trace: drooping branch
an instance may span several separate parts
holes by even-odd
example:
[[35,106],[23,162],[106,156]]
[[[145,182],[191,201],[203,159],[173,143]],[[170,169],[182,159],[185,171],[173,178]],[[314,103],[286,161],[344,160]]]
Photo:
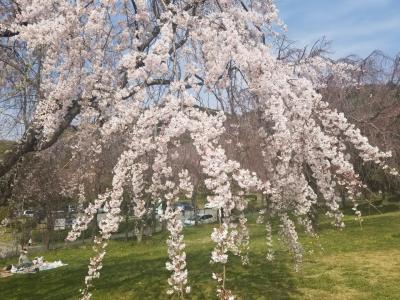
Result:
[[1,32],[0,33],[0,38],[9,38],[15,36],[19,34],[19,32],[17,32],[6,29],[7,30],[5,30]]
[[80,112],[81,106],[79,101],[73,101],[72,105],[64,116],[60,122],[58,127],[54,132],[52,136],[45,140],[40,139],[41,133],[41,128],[36,126],[34,121],[31,125],[27,130],[22,139],[10,150],[8,150],[4,157],[0,162],[0,177],[2,177],[9,172],[22,157],[26,154],[30,152],[47,149],[55,143],[59,137],[64,131],[70,125],[72,121]]

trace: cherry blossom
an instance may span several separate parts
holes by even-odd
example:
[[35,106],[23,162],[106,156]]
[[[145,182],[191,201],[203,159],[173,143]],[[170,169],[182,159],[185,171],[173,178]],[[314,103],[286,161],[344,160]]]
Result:
[[[163,203],[166,208],[164,215],[169,233],[167,244],[169,259],[165,267],[171,272],[168,293],[184,297],[190,290],[182,223],[174,204],[182,194],[189,198],[194,190],[189,170],[175,168],[172,162],[182,140],[189,140],[200,159],[200,167],[208,193],[206,206],[218,212],[219,222],[210,234],[214,245],[209,261],[221,270],[212,274],[217,286],[218,299],[234,299],[234,293],[225,283],[230,254],[241,256],[243,265],[248,263],[249,235],[245,214],[246,202],[244,195],[251,192],[262,194],[268,200],[260,219],[266,221],[267,259],[273,259],[271,218],[279,219],[280,236],[293,254],[298,267],[302,258],[302,248],[298,240],[295,221],[303,225],[308,233],[312,233],[309,217],[318,197],[323,201],[328,215],[338,227],[343,226],[338,187],[344,187],[358,217],[356,198],[363,185],[351,163],[348,148],[354,146],[363,162],[372,162],[396,176],[398,172],[388,166],[389,153],[375,147],[340,113],[331,109],[318,92],[323,85],[326,75],[333,75],[344,84],[352,84],[349,75],[355,67],[317,57],[295,63],[277,59],[272,42],[284,33],[284,27],[273,0],[238,1],[226,0],[153,1],[155,6],[144,0],[129,1],[123,0],[89,1],[28,0],[14,2],[18,7],[14,21],[1,21],[0,27],[16,33],[12,38],[25,42],[31,52],[42,51],[41,96],[32,125],[41,135],[36,137],[43,143],[52,139],[65,122],[75,120],[80,131],[88,130],[89,124],[101,131],[101,140],[92,147],[97,154],[114,134],[124,135],[124,150],[114,168],[111,188],[89,204],[78,218],[68,236],[68,240],[75,240],[85,230],[101,207],[107,215],[99,224],[100,232],[94,241],[95,256],[91,258],[82,299],[90,299],[93,280],[99,277],[108,241],[121,222],[121,205],[124,192],[128,191],[134,204],[134,218],[145,218],[151,205]],[[229,155],[223,140],[229,118],[247,113],[242,106],[259,115],[259,121],[253,131],[254,138],[260,140],[259,149],[263,174],[245,168]],[[239,141],[235,147],[244,148]]]

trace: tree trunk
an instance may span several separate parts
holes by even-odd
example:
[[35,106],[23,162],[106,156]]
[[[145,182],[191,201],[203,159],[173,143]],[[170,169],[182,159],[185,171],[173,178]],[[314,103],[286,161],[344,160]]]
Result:
[[156,208],[154,205],[152,213],[152,233],[155,233],[156,231],[157,221],[156,212]]
[[[162,222],[162,232],[166,231],[167,225],[167,223],[165,219],[163,219]],[[164,215],[166,208],[166,204],[164,203],[162,205],[162,209]]]
[[344,209],[346,206],[346,197],[345,192],[342,191],[340,192],[341,198],[342,209]]
[[191,202],[194,210],[193,212],[194,214],[195,226],[199,225],[198,224],[197,216],[198,216],[197,199],[197,194],[196,190],[194,190],[191,198]]
[[44,231],[43,238],[43,242],[46,250],[49,250],[50,248],[50,231],[46,226],[46,229]]
[[135,233],[137,240],[138,243],[141,243],[143,236],[143,221],[141,220],[137,222]]
[[128,241],[129,235],[129,219],[128,212],[125,216],[125,220],[126,224],[125,229],[125,240]]
[[99,214],[95,213],[93,220],[94,223],[92,229],[92,237],[94,238],[99,231],[98,228],[98,215]]
[[44,241],[45,249],[48,250],[50,249],[51,237],[51,235],[54,229],[54,221],[52,216],[48,216],[47,219],[45,232],[44,237]]

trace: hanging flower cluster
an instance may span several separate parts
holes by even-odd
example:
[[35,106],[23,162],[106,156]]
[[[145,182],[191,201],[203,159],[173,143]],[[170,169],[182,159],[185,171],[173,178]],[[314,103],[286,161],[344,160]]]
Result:
[[174,210],[170,205],[168,205],[164,217],[168,220],[167,226],[167,230],[171,233],[167,241],[168,251],[170,262],[166,262],[166,268],[173,273],[169,279],[168,282],[171,287],[167,292],[168,294],[172,294],[176,293],[178,296],[182,297],[186,294],[190,293],[190,286],[187,286],[187,282],[188,280],[187,276],[188,274],[186,266],[186,261],[185,244],[183,241],[183,237],[182,233],[183,225],[180,219],[181,212],[179,208]]

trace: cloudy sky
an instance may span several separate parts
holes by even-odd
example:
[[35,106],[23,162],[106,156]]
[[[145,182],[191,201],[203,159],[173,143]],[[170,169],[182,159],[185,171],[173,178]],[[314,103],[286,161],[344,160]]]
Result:
[[379,49],[392,56],[400,52],[400,0],[275,0],[280,11],[281,17],[288,27],[288,35],[290,39],[297,41],[298,46],[303,46],[307,44],[313,44],[314,41],[323,36],[332,42],[331,48],[333,57],[341,57],[354,54],[364,57],[375,49]]

